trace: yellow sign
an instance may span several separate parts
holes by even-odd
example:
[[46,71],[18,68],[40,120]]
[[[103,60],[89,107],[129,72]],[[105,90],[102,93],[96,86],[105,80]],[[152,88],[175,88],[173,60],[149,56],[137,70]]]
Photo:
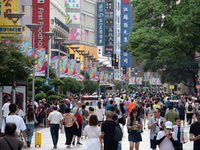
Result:
[[174,89],[174,85],[170,85],[170,89]]
[[[14,26],[8,25],[2,25],[4,26],[0,25],[0,34],[14,34]],[[16,29],[16,33],[18,34],[22,34],[23,33],[23,29],[22,26],[17,26]]]
[[9,13],[18,12],[18,7],[17,9],[18,4],[18,0],[0,0],[0,25],[13,25],[13,23],[11,19],[7,19],[9,18],[5,15],[5,13]]

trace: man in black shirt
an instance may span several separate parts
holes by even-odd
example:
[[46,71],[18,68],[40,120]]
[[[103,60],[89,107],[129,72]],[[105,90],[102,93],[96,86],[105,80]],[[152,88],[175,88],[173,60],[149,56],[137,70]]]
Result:
[[109,111],[107,111],[106,114],[106,122],[105,120],[102,124],[101,130],[102,134],[102,139],[104,139],[104,150],[117,150],[118,146],[118,142],[114,141],[114,137],[115,133],[116,122],[112,120],[113,114],[113,112]]
[[197,111],[196,114],[197,122],[196,122],[191,125],[189,133],[190,133],[190,141],[194,141],[194,143],[193,150],[199,150],[200,144],[200,111]]

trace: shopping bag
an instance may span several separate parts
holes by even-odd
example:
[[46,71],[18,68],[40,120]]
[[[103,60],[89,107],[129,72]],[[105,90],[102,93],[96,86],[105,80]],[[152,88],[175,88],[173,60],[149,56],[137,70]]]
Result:
[[186,143],[188,142],[188,134],[189,133],[185,132],[183,134],[183,142]]
[[62,134],[65,133],[64,126],[63,124],[61,131]]

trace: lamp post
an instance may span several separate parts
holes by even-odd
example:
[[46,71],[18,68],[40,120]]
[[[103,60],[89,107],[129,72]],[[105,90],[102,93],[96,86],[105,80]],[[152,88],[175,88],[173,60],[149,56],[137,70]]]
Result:
[[74,46],[69,47],[74,51],[74,60],[75,58],[75,52],[81,47]]
[[58,64],[58,79],[60,79],[60,46],[61,42],[62,42],[66,39],[64,38],[59,37],[54,39],[54,40],[58,42],[58,61],[59,59]]
[[[68,46],[68,49],[70,49],[70,47],[72,44],[71,43],[63,42],[62,45],[67,46]],[[69,56],[69,51],[67,53]]]
[[[49,79],[49,71],[50,59],[49,61],[50,57],[50,43],[49,45],[50,39],[56,34],[52,32],[43,32],[42,34],[47,38],[48,42],[48,52],[47,65],[48,63],[47,68],[48,66],[47,71],[47,79]],[[48,84],[48,81],[47,82]]]
[[20,18],[21,18],[25,15],[21,13],[13,12],[15,13],[5,13],[5,15],[13,21],[14,25],[14,38],[16,38],[16,24]]
[[[32,41],[33,53],[33,59],[35,59],[35,32],[42,26],[38,24],[29,24],[25,26],[27,27],[31,30],[33,37]],[[35,82],[34,84],[35,78],[35,64],[33,67],[32,83],[32,106],[34,109],[34,96],[35,92],[34,94],[35,86]]]

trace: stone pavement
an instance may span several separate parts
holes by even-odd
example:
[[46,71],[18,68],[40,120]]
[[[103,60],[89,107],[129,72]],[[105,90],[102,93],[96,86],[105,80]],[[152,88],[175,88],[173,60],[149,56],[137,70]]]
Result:
[[[35,148],[35,136],[33,136],[32,141],[31,148],[26,148],[29,150],[38,150],[36,149],[45,150],[51,150],[55,149],[53,147],[52,139],[50,133],[50,128],[41,128],[37,130],[42,133],[42,143],[41,147],[39,147]],[[150,131],[147,129],[146,128],[142,134],[142,142],[140,142],[140,150],[150,150],[150,143],[149,139],[150,137]],[[77,145],[70,147],[72,148],[66,148],[65,143],[66,137],[65,139],[65,134],[60,134],[59,132],[59,139],[57,147],[58,150],[64,150],[68,149],[75,150],[79,150],[83,149],[81,147],[83,146],[75,146]],[[124,129],[125,130],[122,142],[122,150],[129,150],[128,134],[125,126]],[[186,150],[192,150],[193,148],[193,142],[188,141],[187,143],[183,145],[183,149]],[[185,128],[185,132],[189,132],[189,128],[187,125]],[[85,137],[84,139],[81,139],[81,143],[83,143],[83,145],[86,141]],[[188,135],[189,137],[189,134]]]

